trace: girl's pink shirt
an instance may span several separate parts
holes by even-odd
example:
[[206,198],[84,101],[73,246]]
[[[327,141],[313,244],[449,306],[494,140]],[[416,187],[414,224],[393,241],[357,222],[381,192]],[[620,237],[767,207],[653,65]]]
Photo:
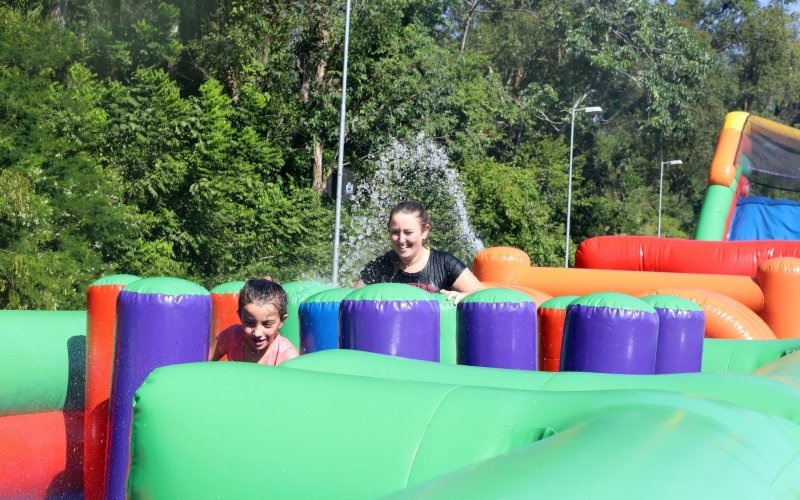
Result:
[[[244,350],[245,334],[240,324],[236,327],[232,327],[227,329],[220,333],[217,339],[217,347],[221,354],[226,355],[229,361],[244,361]],[[279,334],[277,334],[264,355],[257,362],[257,364],[275,366],[299,356],[298,352],[292,343],[286,338]]]

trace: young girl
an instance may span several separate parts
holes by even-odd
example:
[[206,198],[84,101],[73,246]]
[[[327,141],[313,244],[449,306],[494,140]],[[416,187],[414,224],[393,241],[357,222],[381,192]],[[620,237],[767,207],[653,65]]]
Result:
[[298,352],[289,340],[282,336],[278,331],[287,317],[287,295],[281,286],[268,279],[248,279],[240,292],[238,300],[238,312],[241,324],[228,328],[218,335],[211,361],[217,361],[227,354],[228,361],[242,361],[274,366],[299,356]]

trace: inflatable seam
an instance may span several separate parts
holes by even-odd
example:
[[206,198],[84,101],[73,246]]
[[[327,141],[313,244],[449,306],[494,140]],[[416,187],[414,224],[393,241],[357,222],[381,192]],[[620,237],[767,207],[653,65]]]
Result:
[[404,483],[405,487],[409,487],[409,480],[413,471],[422,442],[423,442],[440,407],[453,391],[464,386],[460,385],[457,385],[452,387],[444,394],[433,409],[428,420],[428,422],[424,430],[420,435],[412,458],[410,462]]

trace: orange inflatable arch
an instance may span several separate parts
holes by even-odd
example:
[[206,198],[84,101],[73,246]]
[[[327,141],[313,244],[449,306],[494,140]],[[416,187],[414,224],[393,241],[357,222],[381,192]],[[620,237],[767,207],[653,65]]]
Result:
[[683,288],[704,289],[726,295],[742,303],[755,312],[760,312],[764,306],[764,296],[758,285],[749,277],[739,276],[680,273],[647,272],[537,267],[533,267],[525,263],[531,261],[521,250],[508,247],[496,247],[483,250],[476,255],[474,269],[478,280],[525,287],[541,291],[554,297],[565,295],[582,295],[607,291],[623,293],[635,296],[656,288]]
[[747,339],[800,338],[800,324],[796,311],[800,311],[800,258],[786,257],[767,259],[758,266],[756,277],[732,275],[672,272],[647,272],[620,270],[549,268],[532,266],[528,255],[521,250],[510,247],[495,247],[482,250],[476,255],[474,265],[475,274],[481,281],[518,289],[530,289],[549,296],[580,295],[608,291],[638,296],[654,293],[671,293],[694,301],[705,309],[707,317],[707,336],[717,338]]

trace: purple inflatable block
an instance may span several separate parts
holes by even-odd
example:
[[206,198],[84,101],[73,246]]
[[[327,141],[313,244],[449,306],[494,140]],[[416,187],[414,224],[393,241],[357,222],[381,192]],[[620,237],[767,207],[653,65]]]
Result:
[[561,371],[571,371],[628,374],[651,374],[655,373],[656,352],[658,340],[658,316],[653,312],[572,304],[567,309],[561,360]]
[[659,329],[655,373],[659,374],[701,372],[705,318],[704,311],[673,310],[655,307],[659,318]]
[[440,314],[438,301],[432,300],[343,300],[340,307],[340,348],[358,350],[422,360],[439,361],[440,340],[439,329]]
[[537,352],[537,323],[536,304],[532,302],[466,302],[459,305],[457,313],[457,330],[458,364],[476,366],[527,370],[536,370],[538,357]]
[[126,480],[129,462],[133,396],[135,392],[153,370],[162,366],[181,363],[205,361],[208,355],[211,308],[210,295],[175,295],[136,293],[123,290],[118,297],[115,354],[110,402],[108,451],[106,465],[106,499],[121,500],[126,497]]

